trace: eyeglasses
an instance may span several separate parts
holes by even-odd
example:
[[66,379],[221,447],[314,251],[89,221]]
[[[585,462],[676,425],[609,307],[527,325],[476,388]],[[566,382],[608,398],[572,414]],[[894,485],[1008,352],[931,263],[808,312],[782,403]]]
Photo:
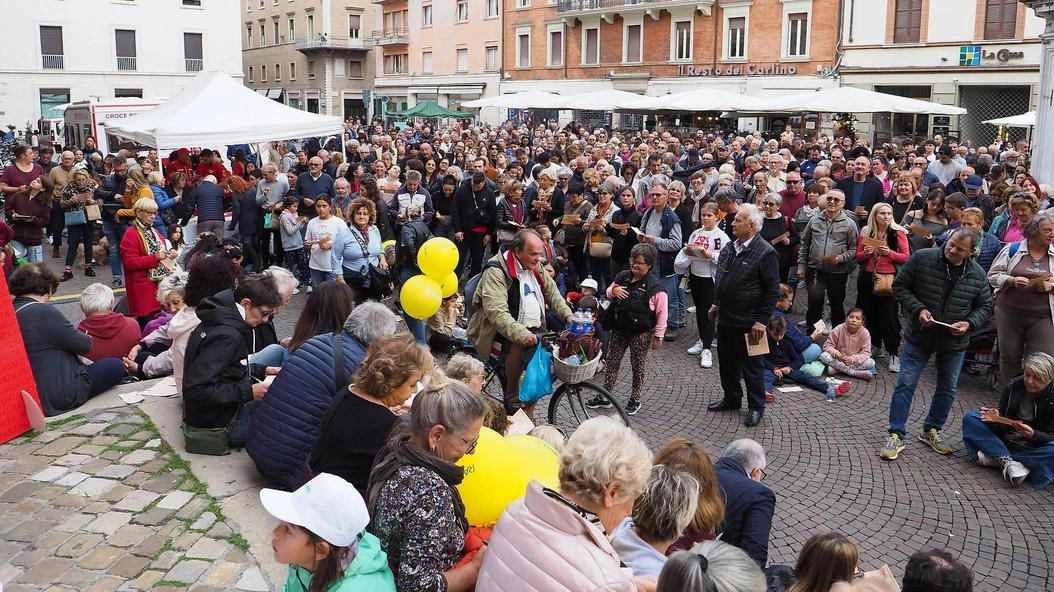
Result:
[[787,180],[786,183],[788,185],[794,185],[801,184],[801,181],[799,180]]
[[829,197],[828,196],[827,201],[833,203],[840,203],[845,201],[844,199],[835,197]]
[[272,317],[276,314],[276,310],[272,309],[268,310],[261,307],[258,309],[262,318],[266,320]]
[[775,202],[771,201],[765,201],[761,204],[764,206],[776,206],[777,204]]
[[479,442],[480,436],[477,436],[474,440],[470,441],[465,439],[451,430],[449,432],[460,440],[468,446],[465,454],[472,454],[476,450],[478,442]]

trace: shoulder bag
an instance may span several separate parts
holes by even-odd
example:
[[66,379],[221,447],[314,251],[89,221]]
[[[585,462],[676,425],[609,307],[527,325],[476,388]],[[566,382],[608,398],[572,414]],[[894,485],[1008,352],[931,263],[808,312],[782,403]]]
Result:
[[84,208],[78,208],[78,209],[66,211],[64,213],[64,220],[65,226],[70,227],[68,226],[82,225],[87,223],[87,217]]
[[893,295],[893,283],[896,273],[881,273],[877,272],[879,261],[879,257],[877,251],[873,257],[874,263],[873,281],[872,292],[876,295]]
[[368,266],[363,279],[369,284],[364,286],[372,289],[383,298],[388,296],[392,293],[391,284],[392,279],[389,270],[380,267],[369,261],[369,255],[368,244],[364,241],[360,231],[356,228],[351,228],[351,233],[356,239],[363,253],[367,258]]

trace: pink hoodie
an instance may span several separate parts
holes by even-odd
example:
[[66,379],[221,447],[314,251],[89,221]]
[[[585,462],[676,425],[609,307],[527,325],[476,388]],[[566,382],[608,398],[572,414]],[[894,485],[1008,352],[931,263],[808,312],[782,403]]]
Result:
[[833,356],[837,353],[851,356],[850,365],[856,366],[864,363],[870,358],[872,345],[870,335],[866,327],[862,327],[856,334],[850,334],[844,322],[833,329],[823,346],[823,350]]

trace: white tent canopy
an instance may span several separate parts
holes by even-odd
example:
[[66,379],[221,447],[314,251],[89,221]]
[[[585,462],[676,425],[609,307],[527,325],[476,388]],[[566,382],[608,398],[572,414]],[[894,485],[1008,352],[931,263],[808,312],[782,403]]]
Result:
[[526,91],[518,93],[508,94],[465,102],[461,104],[468,108],[487,107],[510,108],[526,108],[545,109],[563,98],[559,95],[542,91]]
[[1021,114],[1008,117],[986,120],[983,123],[999,126],[1018,127],[1034,127],[1036,123],[1036,111],[1031,111]]
[[967,111],[962,108],[846,86],[807,93],[789,94],[759,101],[758,112],[767,112],[836,113],[840,112],[863,113],[900,113],[926,115],[963,115]]
[[169,150],[188,146],[225,145],[330,135],[342,132],[342,123],[339,117],[318,115],[286,106],[253,91],[223,72],[213,71],[199,73],[190,85],[165,104],[141,113],[121,124],[106,127],[106,132],[161,150]]
[[605,89],[562,97],[552,108],[584,110],[613,111],[641,109],[651,109],[650,104],[655,99],[634,93],[613,89]]
[[693,90],[654,98],[653,108],[657,110],[684,111],[688,112],[733,111],[755,111],[762,105],[762,100],[747,95],[703,87]]

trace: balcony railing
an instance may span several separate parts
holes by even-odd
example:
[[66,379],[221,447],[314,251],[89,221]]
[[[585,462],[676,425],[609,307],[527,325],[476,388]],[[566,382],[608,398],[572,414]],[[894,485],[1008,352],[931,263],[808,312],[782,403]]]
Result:
[[635,8],[657,10],[668,6],[697,5],[698,9],[705,14],[709,14],[711,8],[716,0],[557,0],[557,13],[576,12],[605,11],[622,11]]
[[409,33],[408,29],[402,28],[394,28],[380,31],[374,31],[372,36],[374,41],[377,45],[386,45],[407,44],[409,39]]
[[42,69],[64,69],[64,55],[42,55]]
[[336,38],[319,35],[314,37],[295,39],[295,48],[301,52],[324,51],[364,51],[369,50],[373,44],[373,39],[351,38]]
[[122,57],[118,56],[117,59],[117,69],[124,71],[135,71],[137,68],[137,57]]
[[186,72],[199,72],[203,70],[203,59],[193,59],[187,58],[185,61]]

